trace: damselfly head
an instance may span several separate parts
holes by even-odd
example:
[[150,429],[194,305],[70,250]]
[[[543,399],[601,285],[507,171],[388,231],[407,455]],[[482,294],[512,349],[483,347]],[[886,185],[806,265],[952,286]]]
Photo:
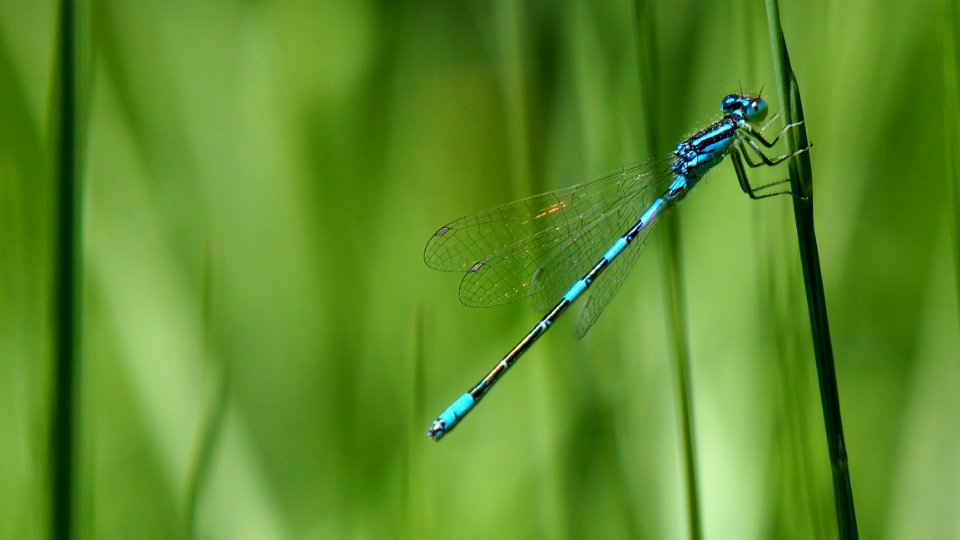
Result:
[[761,121],[766,117],[767,111],[767,105],[765,100],[760,97],[753,97],[736,94],[731,94],[723,98],[721,105],[721,110],[726,114],[734,114],[740,116],[745,120],[749,122],[754,122]]

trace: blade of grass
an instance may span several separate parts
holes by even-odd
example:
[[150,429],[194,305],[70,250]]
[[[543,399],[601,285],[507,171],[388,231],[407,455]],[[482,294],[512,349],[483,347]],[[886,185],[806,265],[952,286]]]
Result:
[[[702,537],[695,441],[693,431],[693,410],[689,369],[690,358],[685,317],[681,308],[686,305],[685,294],[681,277],[683,273],[683,263],[679,249],[680,227],[675,215],[671,213],[663,218],[662,228],[665,241],[664,269],[667,280],[667,308],[670,312],[671,332],[674,344],[673,350],[676,367],[685,476],[687,491],[687,513],[690,538],[695,540]],[[656,82],[659,74],[651,6],[643,0],[635,0],[635,19],[637,31],[638,63],[648,150],[648,155],[659,155],[661,151],[658,111],[659,97]]]
[[50,412],[50,537],[56,539],[68,539],[75,536],[73,528],[75,469],[75,457],[77,441],[77,393],[79,373],[80,331],[80,285],[81,275],[80,192],[78,158],[79,141],[78,124],[78,58],[77,3],[73,0],[62,0],[59,4],[58,39],[54,72],[55,80],[52,99],[52,141],[55,182],[55,237],[53,299],[54,319],[53,362]]
[[214,337],[213,332],[214,284],[217,280],[217,266],[212,250],[208,247],[205,253],[203,275],[201,305],[203,316],[203,355],[214,369],[215,376],[219,378],[216,390],[200,431],[200,435],[186,486],[184,528],[184,538],[191,539],[199,536],[196,527],[196,519],[198,502],[212,470],[213,458],[222,434],[230,385],[230,369],[225,356],[222,365],[214,365]]
[[946,100],[944,120],[946,151],[948,170],[948,181],[952,184],[954,238],[955,262],[954,266],[958,307],[960,309],[960,147],[960,96],[960,82],[957,77],[960,70],[960,43],[958,39],[957,28],[960,16],[960,11],[955,0],[944,0],[945,12],[943,18],[944,78]]
[[422,504],[425,499],[424,484],[418,480],[428,476],[423,471],[420,449],[424,438],[420,425],[423,421],[426,354],[426,331],[429,326],[423,305],[419,303],[413,315],[412,330],[412,350],[410,356],[410,396],[406,446],[402,461],[403,525],[402,537],[411,539],[428,537],[426,524],[430,523]]
[[697,473],[696,445],[693,430],[693,409],[690,374],[690,355],[687,334],[686,322],[682,307],[686,305],[685,292],[681,277],[683,273],[683,261],[679,250],[680,232],[679,224],[675,214],[666,216],[667,221],[664,225],[666,253],[664,264],[668,282],[667,293],[668,308],[670,312],[671,332],[674,343],[674,354],[680,412],[681,431],[684,455],[684,467],[686,474],[687,504],[690,538],[695,540],[702,537],[702,524],[699,505],[700,501]]
[[[829,456],[832,468],[838,531],[841,539],[858,538],[848,461],[842,426],[834,361],[813,218],[813,188],[809,152],[788,161],[793,204],[814,349]],[[786,124],[804,121],[798,83],[792,69],[781,27],[778,0],[767,0],[766,4],[771,43],[780,99]],[[786,136],[788,151],[809,145],[803,124],[796,131],[788,130]]]

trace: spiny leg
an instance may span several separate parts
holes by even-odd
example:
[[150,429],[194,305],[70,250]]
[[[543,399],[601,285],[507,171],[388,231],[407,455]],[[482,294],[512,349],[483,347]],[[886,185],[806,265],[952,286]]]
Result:
[[742,190],[745,193],[752,199],[757,200],[778,195],[791,194],[792,196],[792,191],[788,190],[764,194],[757,194],[757,192],[783,183],[789,182],[789,178],[756,187],[751,186],[745,169],[743,163],[741,146],[740,148],[734,148],[731,154],[731,159]]
[[[763,165],[770,166],[774,166],[790,158],[807,151],[813,146],[812,143],[794,152],[788,154],[784,154],[771,158],[765,155],[752,139],[744,138],[739,144],[744,159],[750,167],[755,168],[759,167]],[[744,141],[760,158],[762,163],[755,163],[750,159],[748,154],[743,146]]]
[[805,122],[801,121],[785,125],[781,130],[771,141],[767,141],[762,135],[762,131],[769,125],[769,122],[765,125],[759,131],[752,127],[750,124],[744,123],[743,128],[745,132],[768,148],[772,148],[786,132],[789,129],[798,127]]
[[[750,183],[743,162],[745,161],[750,168],[757,168],[761,166],[774,166],[811,148],[812,143],[792,153],[782,154],[772,158],[768,157],[757,145],[756,140],[768,148],[772,148],[786,132],[789,129],[801,126],[803,122],[797,122],[786,125],[781,130],[771,141],[767,141],[761,134],[781,115],[779,111],[756,131],[750,124],[744,124],[744,131],[748,136],[741,139],[732,153],[732,159],[741,189],[753,199],[759,199],[784,194],[792,194],[790,190],[761,194],[757,192],[789,182],[789,179],[784,179],[754,187]],[[747,151],[744,142],[753,150],[760,159],[760,162],[754,162]]]

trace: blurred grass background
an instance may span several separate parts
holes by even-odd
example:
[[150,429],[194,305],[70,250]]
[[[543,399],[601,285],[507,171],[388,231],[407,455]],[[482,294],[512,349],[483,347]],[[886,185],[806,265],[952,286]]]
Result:
[[[660,128],[671,143],[714,117],[725,93],[774,85],[762,2],[651,2],[660,80],[640,80],[632,2],[387,2],[326,0],[314,2],[90,3],[91,57],[84,166],[84,327],[80,385],[77,528],[83,537],[340,538],[546,538],[683,537],[687,532],[675,386],[662,290],[661,244],[656,235],[619,296],[585,341],[572,341],[572,315],[534,349],[470,420],[438,445],[423,435],[435,415],[496,361],[539,316],[524,306],[469,310],[457,302],[458,277],[427,271],[421,247],[438,226],[466,213],[594,176],[646,156],[641,88],[654,84],[669,101]],[[960,357],[955,225],[948,164],[959,150],[944,145],[944,83],[943,2],[821,1],[783,4],[783,26],[803,95],[813,151],[817,225],[859,525],[863,538],[955,538],[960,536]],[[789,199],[751,201],[740,192],[730,165],[723,165],[680,208],[702,517],[706,538],[831,538],[835,533],[831,485]],[[47,411],[51,361],[53,197],[49,158],[51,72],[57,13],[51,2],[2,2],[0,11],[0,412],[0,537],[37,538],[47,534]]]

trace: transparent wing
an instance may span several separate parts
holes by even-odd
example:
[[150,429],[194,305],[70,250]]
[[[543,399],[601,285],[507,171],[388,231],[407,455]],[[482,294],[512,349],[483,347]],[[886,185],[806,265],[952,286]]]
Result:
[[458,219],[440,228],[431,238],[425,247],[424,258],[426,264],[435,270],[466,272],[477,262],[487,259],[493,254],[518,241],[532,236],[546,229],[561,228],[556,234],[570,234],[571,228],[565,226],[572,216],[586,213],[596,215],[594,207],[609,204],[631,188],[633,173],[640,173],[655,163],[633,163],[592,181],[529,197]]
[[[634,213],[639,217],[639,211],[628,211],[642,205],[637,201],[653,190],[645,186],[626,193],[611,206],[602,209],[594,216],[582,214],[576,217],[578,221],[568,225],[570,233],[559,237],[556,231],[547,229],[526,240],[518,242],[495,254],[474,270],[466,274],[461,282],[460,297],[465,304],[475,306],[495,305],[513,301],[533,295],[535,309],[543,309],[553,304],[602,254],[600,243],[610,243],[626,229],[620,225],[620,215]],[[554,264],[561,266],[555,272]]]
[[600,220],[583,230],[581,234],[570,238],[562,249],[557,249],[535,270],[532,283],[532,297],[534,309],[543,310],[553,306],[574,282],[598,262],[603,253],[638,220],[658,193],[656,182],[647,182],[643,189],[639,189],[614,210],[608,219]]
[[657,174],[667,169],[666,161],[654,161],[627,166],[593,181],[521,200],[454,221],[438,230],[426,246],[424,257],[428,266],[441,270],[466,272],[460,290],[461,301],[470,306],[489,306],[515,301],[531,295],[533,275],[549,260],[562,260],[558,255],[581,243],[577,239],[584,238],[592,241],[609,232],[610,223],[618,223],[628,207],[638,205],[637,201],[650,191]]
[[643,230],[624,250],[597,279],[590,289],[591,293],[579,316],[575,330],[575,338],[578,340],[584,337],[616,294],[637,260],[647,241],[651,232],[659,220],[657,219]]

